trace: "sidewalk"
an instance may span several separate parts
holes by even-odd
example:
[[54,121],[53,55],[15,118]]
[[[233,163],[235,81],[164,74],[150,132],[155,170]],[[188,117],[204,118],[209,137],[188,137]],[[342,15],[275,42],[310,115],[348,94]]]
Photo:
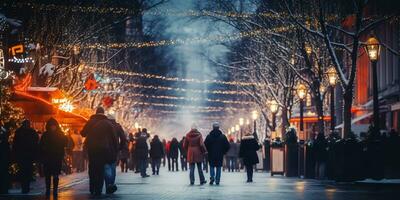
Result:
[[[77,184],[79,184],[87,180],[88,180],[88,178],[87,171],[79,173],[75,173],[68,175],[60,176],[59,189],[61,190],[65,188],[71,187]],[[44,177],[37,177],[36,181],[35,182],[31,182],[31,186],[30,184],[31,189],[30,193],[26,195],[39,195],[44,194],[45,190],[45,184]],[[19,187],[19,183],[14,184],[16,187],[10,189],[9,191],[9,195],[21,195],[21,190]]]
[[366,179],[362,181],[358,181],[354,182],[357,184],[368,185],[387,185],[396,186],[400,186],[400,179],[388,179],[376,180],[370,179]]

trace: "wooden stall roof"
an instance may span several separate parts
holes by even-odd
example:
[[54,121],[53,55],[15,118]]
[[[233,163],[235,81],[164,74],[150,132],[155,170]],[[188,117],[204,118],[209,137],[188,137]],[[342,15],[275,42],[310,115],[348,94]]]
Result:
[[27,118],[33,121],[42,122],[46,122],[51,116],[58,120],[60,124],[70,124],[74,126],[83,126],[83,124],[87,122],[87,118],[77,114],[63,111],[59,109],[52,104],[48,101],[42,98],[32,94],[25,92],[15,91],[11,99],[14,104],[15,105],[23,109]]

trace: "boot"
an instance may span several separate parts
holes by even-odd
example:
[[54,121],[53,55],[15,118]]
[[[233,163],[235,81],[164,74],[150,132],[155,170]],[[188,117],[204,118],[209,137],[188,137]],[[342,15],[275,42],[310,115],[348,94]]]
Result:
[[59,179],[58,177],[54,177],[53,180],[53,195],[56,199],[58,196],[58,189]]

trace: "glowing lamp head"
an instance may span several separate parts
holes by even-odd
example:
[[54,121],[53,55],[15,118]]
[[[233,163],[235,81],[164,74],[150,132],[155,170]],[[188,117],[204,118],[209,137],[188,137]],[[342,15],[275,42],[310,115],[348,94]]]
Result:
[[246,119],[246,125],[249,125],[250,124],[250,120],[248,119]]
[[376,37],[372,36],[366,42],[365,49],[368,55],[370,60],[373,61],[374,61],[378,60],[380,53],[380,46],[379,42]]
[[275,100],[271,100],[270,103],[270,109],[273,114],[276,114],[278,110],[279,106],[277,101]]
[[310,45],[308,44],[305,45],[305,50],[308,55],[310,55],[312,53],[312,49]]
[[335,86],[337,82],[337,76],[336,71],[334,67],[330,67],[327,72],[328,79],[329,83],[331,86]]
[[303,84],[299,84],[297,87],[297,93],[298,97],[302,100],[306,97],[307,93],[307,89],[305,85]]
[[252,112],[252,118],[253,120],[257,120],[258,116],[258,112],[255,110],[253,111]]
[[135,122],[134,126],[137,130],[139,128],[139,124],[136,122]]
[[238,131],[240,130],[240,126],[238,125],[239,124],[235,125],[235,130]]
[[235,132],[235,127],[233,127],[235,126],[231,127],[231,131],[232,133]]
[[244,123],[244,119],[243,118],[239,118],[239,124],[241,127]]

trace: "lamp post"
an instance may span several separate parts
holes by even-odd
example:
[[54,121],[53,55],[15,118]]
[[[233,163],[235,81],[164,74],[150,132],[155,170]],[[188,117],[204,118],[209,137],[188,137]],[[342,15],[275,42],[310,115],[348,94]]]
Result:
[[303,114],[304,110],[304,98],[305,98],[307,93],[307,89],[305,85],[301,83],[297,86],[297,94],[299,98],[300,102],[300,131],[303,132],[304,130]]
[[[237,139],[238,138],[237,135],[238,137],[238,132],[240,129],[240,127],[237,123],[235,126],[236,134]],[[241,139],[241,138],[240,137],[240,139]]]
[[279,106],[276,100],[271,100],[270,103],[270,110],[272,114],[272,131],[275,131],[276,125],[276,114],[278,110]]
[[258,117],[258,112],[255,110],[253,111],[252,112],[253,125],[254,133],[256,133],[256,121]]
[[240,133],[240,140],[242,140],[243,132],[242,134],[243,131],[242,126],[243,128],[244,120],[243,118],[239,118]]
[[337,80],[337,77],[336,72],[334,67],[333,66],[329,68],[327,74],[329,82],[330,88],[330,106],[331,124],[331,133],[333,133],[335,129],[335,107],[334,103],[335,99],[334,95],[334,91]]
[[372,70],[373,88],[373,117],[375,133],[376,134],[378,133],[380,129],[379,124],[379,103],[378,98],[377,67],[377,60],[379,59],[380,51],[380,46],[379,42],[376,37],[372,36],[367,41],[365,47],[365,49],[371,62],[372,66]]

